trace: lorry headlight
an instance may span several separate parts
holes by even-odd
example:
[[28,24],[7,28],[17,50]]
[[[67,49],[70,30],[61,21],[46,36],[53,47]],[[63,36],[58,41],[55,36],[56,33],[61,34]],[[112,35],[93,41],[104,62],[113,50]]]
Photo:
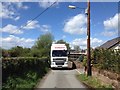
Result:
[[68,64],[68,62],[65,62],[65,64]]

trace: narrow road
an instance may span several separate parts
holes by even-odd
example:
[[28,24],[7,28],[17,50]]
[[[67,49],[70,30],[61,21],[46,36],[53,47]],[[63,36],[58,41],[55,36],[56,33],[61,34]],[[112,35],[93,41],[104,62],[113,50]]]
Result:
[[[76,79],[76,74],[78,74],[77,70],[51,70],[49,74],[47,75],[43,81],[39,83],[37,88],[88,88],[86,86],[81,83],[81,82]],[[89,89],[84,89],[87,90]]]

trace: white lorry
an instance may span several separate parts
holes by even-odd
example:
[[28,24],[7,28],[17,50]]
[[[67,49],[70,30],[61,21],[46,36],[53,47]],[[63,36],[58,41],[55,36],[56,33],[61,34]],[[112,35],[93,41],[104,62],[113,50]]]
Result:
[[52,44],[51,49],[51,68],[68,68],[68,61],[67,48],[65,44]]

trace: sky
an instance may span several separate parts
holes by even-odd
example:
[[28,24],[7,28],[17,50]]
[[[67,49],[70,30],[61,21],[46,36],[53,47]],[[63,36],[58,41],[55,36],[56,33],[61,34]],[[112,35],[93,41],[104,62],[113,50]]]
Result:
[[[80,46],[81,49],[86,49],[87,40],[87,33],[86,35],[87,29],[87,15],[85,14],[85,10],[79,8],[87,8],[87,3],[85,2],[58,2],[51,7],[47,10],[41,15],[39,17],[32,21],[33,17],[34,18],[53,3],[48,0],[45,2],[2,2],[0,5],[1,8],[0,17],[2,24],[0,28],[0,33],[2,34],[0,38],[1,41],[0,46],[1,47],[5,49],[9,49],[15,46],[20,46],[29,48],[33,46],[37,39],[37,38],[46,33],[50,32],[54,37],[54,41],[60,40],[62,39],[70,44],[71,48],[73,48],[75,44],[76,45]],[[91,2],[91,6],[90,11],[91,15],[90,17],[91,25],[90,30],[91,28],[91,47],[95,48],[101,45],[107,41],[112,39],[118,37],[118,16],[120,15],[118,12],[118,2]],[[72,9],[68,8],[69,5],[74,5],[78,7],[76,9]]]

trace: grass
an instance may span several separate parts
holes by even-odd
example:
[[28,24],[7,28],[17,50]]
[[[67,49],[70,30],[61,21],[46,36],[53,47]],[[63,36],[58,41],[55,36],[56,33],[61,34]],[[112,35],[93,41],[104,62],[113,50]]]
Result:
[[88,86],[94,88],[94,89],[101,88],[103,89],[101,90],[113,90],[112,85],[109,85],[105,84],[107,85],[102,85],[102,83],[100,82],[101,81],[96,78],[91,76],[87,76],[84,74],[79,74],[81,75],[77,75],[77,78],[82,82]]

